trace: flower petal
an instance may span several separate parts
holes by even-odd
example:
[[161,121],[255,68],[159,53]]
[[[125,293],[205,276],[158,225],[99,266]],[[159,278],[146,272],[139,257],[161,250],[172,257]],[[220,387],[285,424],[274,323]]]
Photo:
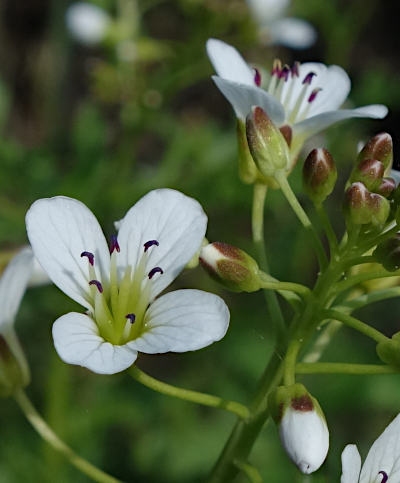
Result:
[[290,0],[247,0],[248,5],[251,13],[255,21],[259,24],[269,24],[277,19],[282,16],[289,6]]
[[98,44],[104,37],[111,22],[111,19],[106,11],[96,5],[86,2],[76,2],[69,6],[66,12],[66,25],[72,36],[82,44],[90,46]]
[[0,331],[3,331],[14,324],[14,320],[32,272],[33,262],[34,258],[33,253],[30,247],[26,247],[17,254],[10,262],[7,266],[0,280]]
[[389,176],[395,180],[396,186],[397,187],[400,183],[400,172],[399,170],[391,169],[389,175]]
[[389,425],[373,444],[369,451],[361,472],[360,483],[368,483],[372,481],[376,481],[380,471],[385,472],[389,478],[389,481],[400,481],[400,415],[398,415]]
[[238,51],[232,46],[220,40],[211,38],[206,42],[206,48],[208,56],[216,72],[221,78],[250,86],[255,86],[254,76],[254,72],[248,65]]
[[146,253],[146,270],[148,274],[154,267],[161,267],[163,274],[158,274],[152,279],[151,290],[152,299],[171,283],[177,276],[198,250],[204,238],[207,224],[207,218],[200,204],[195,200],[177,191],[169,189],[160,189],[151,191],[137,202],[128,212],[121,222],[118,240],[120,251],[117,257],[117,262],[121,275],[128,264],[135,268],[144,253],[144,244],[151,240],[157,240],[160,245],[151,247]]
[[342,466],[342,473],[340,483],[358,483],[361,466],[361,458],[356,445],[350,444],[345,447],[343,451],[341,456]]
[[258,106],[264,109],[273,122],[278,125],[282,124],[285,118],[285,112],[281,103],[275,98],[259,87],[254,86],[250,86],[221,78],[217,76],[212,76],[213,80],[219,89],[232,106],[237,117],[244,121],[247,115],[250,113],[252,106]]
[[145,318],[146,330],[140,337],[129,343],[133,349],[146,353],[184,352],[196,350],[207,346],[216,341],[220,340],[226,333],[229,323],[229,311],[224,301],[216,295],[197,290],[186,289],[167,293],[150,305]]
[[120,372],[131,366],[137,358],[137,352],[127,345],[114,345],[104,340],[99,334],[97,324],[87,315],[73,312],[65,315],[59,318],[54,322],[52,331],[55,347],[58,354],[64,362],[85,367],[98,374],[112,374]]
[[270,43],[287,46],[287,47],[297,49],[306,49],[315,43],[317,36],[316,29],[308,22],[299,18],[283,18],[274,22],[266,28],[266,32],[270,37]]
[[108,247],[102,231],[93,213],[82,203],[75,199],[59,196],[53,198],[41,199],[35,202],[28,211],[26,217],[27,233],[35,255],[40,264],[55,284],[70,297],[87,308],[91,308],[91,297],[88,283],[89,279],[88,259],[80,256],[82,252],[87,251],[94,254],[94,267],[97,279],[105,283],[109,277],[109,265],[110,259]]
[[351,118],[370,118],[379,119],[383,118],[387,115],[388,111],[387,107],[383,105],[371,105],[362,107],[354,109],[347,109],[325,112],[312,117],[294,125],[293,132],[294,135],[298,134],[307,136],[308,137],[321,131],[333,124]]

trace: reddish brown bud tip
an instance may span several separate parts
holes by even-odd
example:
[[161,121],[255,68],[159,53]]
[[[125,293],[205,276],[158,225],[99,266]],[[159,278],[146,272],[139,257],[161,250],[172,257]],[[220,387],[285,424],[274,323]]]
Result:
[[360,161],[356,167],[353,171],[350,178],[350,183],[360,182],[364,184],[368,190],[372,191],[376,191],[381,184],[385,169],[385,168],[382,162],[376,159],[367,159]]
[[314,407],[311,397],[307,394],[306,394],[299,397],[294,397],[291,401],[291,406],[294,410],[304,412],[312,411]]
[[386,198],[388,198],[396,188],[396,183],[394,179],[392,178],[383,178],[383,179],[380,185],[377,190],[377,193],[380,194]]
[[385,168],[385,170],[392,166],[393,158],[393,145],[391,136],[387,133],[379,133],[370,139],[361,151],[358,156],[358,161],[362,161],[368,159],[373,159],[378,160],[382,162]]
[[390,212],[390,205],[387,199],[376,193],[370,193],[362,182],[356,182],[349,187],[345,194],[344,209],[347,217],[347,221],[355,225],[371,224],[375,226],[380,226],[384,224]]
[[337,179],[337,172],[335,163],[330,153],[325,149],[321,148],[312,150],[306,159],[303,168],[303,185],[306,192],[310,198],[316,203],[322,203],[333,190]]
[[279,128],[279,129],[281,133],[286,141],[286,142],[289,147],[291,146],[292,138],[292,129],[289,125],[285,125]]

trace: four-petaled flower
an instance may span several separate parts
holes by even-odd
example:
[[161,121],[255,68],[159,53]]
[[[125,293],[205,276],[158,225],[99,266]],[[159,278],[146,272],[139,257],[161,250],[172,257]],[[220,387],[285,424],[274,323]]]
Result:
[[53,338],[57,352],[65,362],[83,366],[97,373],[110,374],[125,370],[136,361],[138,351],[146,353],[183,352],[202,348],[222,338],[226,332],[229,322],[229,311],[222,299],[215,295],[197,290],[177,290],[156,298],[177,276],[198,250],[205,235],[207,218],[198,202],[173,189],[153,190],[134,205],[119,224],[118,238],[112,237],[110,248],[94,215],[86,206],[77,200],[61,196],[36,201],[28,211],[26,219],[28,236],[37,259],[54,283],[69,296],[88,310],[86,314],[72,312],[60,317],[53,325]]
[[351,85],[349,77],[341,67],[334,65],[328,67],[321,63],[296,63],[291,67],[284,65],[279,61],[275,61],[271,74],[267,82],[268,86],[266,90],[261,88],[262,79],[259,71],[250,67],[235,48],[218,39],[208,39],[207,44],[207,53],[218,75],[213,77],[214,82],[232,106],[238,119],[243,123],[253,106],[260,106],[282,131],[289,131],[286,137],[290,141],[291,159],[295,159],[307,138],[337,122],[350,118],[363,117],[384,118],[389,110],[383,105],[371,105],[353,109],[339,109],[348,96]]
[[342,470],[341,483],[398,483],[400,480],[400,415],[398,415],[389,425],[373,444],[361,469],[361,458],[356,445],[353,444],[347,445],[342,453]]

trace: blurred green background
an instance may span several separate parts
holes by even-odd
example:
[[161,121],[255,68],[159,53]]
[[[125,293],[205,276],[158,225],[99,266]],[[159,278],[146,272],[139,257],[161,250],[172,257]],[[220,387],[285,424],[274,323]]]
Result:
[[[344,226],[341,214],[342,187],[357,152],[357,142],[383,129],[392,134],[398,152],[396,131],[400,116],[399,63],[400,40],[397,34],[398,0],[351,0],[295,0],[288,13],[312,22],[319,37],[310,49],[295,51],[285,47],[262,45],[245,0],[130,0],[93,2],[106,10],[115,23],[111,32],[99,43],[83,46],[66,28],[65,15],[70,2],[63,0],[2,0],[0,7],[0,249],[14,249],[26,243],[24,214],[34,199],[61,194],[76,197],[91,207],[109,236],[113,231],[113,221],[121,218],[131,205],[151,188],[172,187],[200,200],[209,218],[208,238],[237,245],[252,253],[250,218],[252,189],[238,181],[234,114],[209,77],[213,72],[205,52],[205,40],[214,36],[235,45],[251,63],[268,67],[276,56],[287,62],[313,60],[343,65],[354,82],[348,106],[385,103],[391,111],[384,121],[354,120],[334,127],[311,142],[307,148],[325,146],[331,151],[340,168],[340,180],[327,206],[339,234]],[[17,329],[32,369],[32,383],[27,390],[34,403],[61,437],[86,459],[127,482],[166,483],[196,483],[205,479],[223,446],[235,421],[232,415],[166,397],[150,391],[123,374],[106,377],[60,362],[51,341],[51,323],[65,311],[82,310],[53,286],[29,289],[17,318]],[[233,294],[223,291],[199,268],[184,272],[172,287],[200,288],[221,294],[231,309],[231,327],[223,341],[196,353],[140,356],[137,364],[148,373],[167,382],[246,403],[272,351],[274,341],[262,294]],[[346,443],[357,442],[363,457],[372,442],[400,409],[400,378],[396,376],[330,376],[299,377],[319,401],[326,414],[331,433],[331,449],[325,465],[313,476],[301,477],[281,449],[274,426],[267,424],[250,457],[267,482],[338,482],[340,477],[340,454]],[[89,481],[44,444],[23,417],[13,399],[0,401],[0,481],[5,483],[36,482],[82,482]],[[298,222],[279,192],[272,192],[266,210],[266,240],[273,276],[311,284],[316,274],[315,259]],[[373,342],[348,330],[341,330],[322,360],[377,363]],[[389,335],[399,330],[399,302],[391,299],[357,314]],[[304,206],[312,213],[311,205],[301,192],[300,172],[304,152],[290,180]]]

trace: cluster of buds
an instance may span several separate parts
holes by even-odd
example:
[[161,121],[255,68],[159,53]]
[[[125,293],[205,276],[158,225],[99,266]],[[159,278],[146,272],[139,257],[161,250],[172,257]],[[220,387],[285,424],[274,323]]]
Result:
[[391,169],[393,158],[393,153],[392,140],[390,135],[386,133],[382,133],[373,137],[364,147],[359,154],[357,159],[357,163],[350,176],[349,181],[349,186],[346,191],[345,196],[344,208],[347,222],[349,226],[362,225],[366,228],[381,228],[387,220],[390,214],[390,200],[394,193],[396,186],[394,179],[385,176]]
[[288,174],[292,168],[290,158],[289,147],[291,136],[291,128],[288,126],[278,129],[261,107],[254,106],[247,117],[245,124],[238,120],[239,172],[241,179],[246,183],[260,182],[277,189],[278,185],[274,178],[277,171],[282,171]]
[[329,433],[326,421],[323,413],[317,400],[311,396],[302,384],[298,383],[290,386],[280,386],[269,396],[269,411],[278,427],[281,442],[289,457],[303,473],[309,474],[317,470],[325,460],[329,447]]

